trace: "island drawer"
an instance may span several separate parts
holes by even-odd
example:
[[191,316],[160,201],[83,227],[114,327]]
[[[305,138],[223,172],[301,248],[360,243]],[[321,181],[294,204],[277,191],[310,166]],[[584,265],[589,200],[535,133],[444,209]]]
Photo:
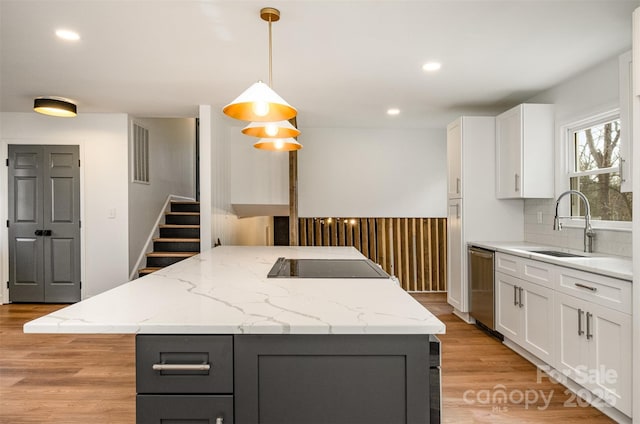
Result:
[[181,394],[197,393],[204,394],[229,394],[233,392],[233,336],[193,335],[136,335],[136,386],[138,394],[162,393]]
[[137,395],[136,424],[184,423],[195,423],[230,424],[234,423],[233,406],[233,396],[229,395],[216,396],[212,395]]

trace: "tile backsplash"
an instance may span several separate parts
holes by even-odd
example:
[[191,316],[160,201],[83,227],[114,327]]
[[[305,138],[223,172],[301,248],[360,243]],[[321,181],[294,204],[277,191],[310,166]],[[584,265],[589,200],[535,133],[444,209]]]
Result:
[[[578,250],[583,250],[583,228],[569,228],[565,227],[560,231],[553,231],[553,221],[555,213],[555,199],[526,199],[524,203],[525,222],[524,235],[525,241]],[[599,229],[594,227],[595,235],[594,242],[594,252],[628,257],[632,256],[632,231],[607,230]],[[542,216],[542,224],[539,223],[540,212]]]

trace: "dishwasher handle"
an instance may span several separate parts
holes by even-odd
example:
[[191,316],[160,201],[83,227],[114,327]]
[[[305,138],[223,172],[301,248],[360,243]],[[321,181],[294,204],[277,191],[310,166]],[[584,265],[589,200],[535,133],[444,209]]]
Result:
[[473,255],[481,257],[487,259],[493,259],[494,255],[493,252],[488,253],[488,252],[484,250],[480,250],[472,248],[469,248],[469,253]]

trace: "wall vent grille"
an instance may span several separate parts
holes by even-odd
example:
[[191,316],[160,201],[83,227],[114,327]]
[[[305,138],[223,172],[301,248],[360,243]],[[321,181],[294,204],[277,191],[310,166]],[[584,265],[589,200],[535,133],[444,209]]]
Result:
[[149,130],[135,123],[133,125],[133,182],[144,183],[150,183],[149,172]]

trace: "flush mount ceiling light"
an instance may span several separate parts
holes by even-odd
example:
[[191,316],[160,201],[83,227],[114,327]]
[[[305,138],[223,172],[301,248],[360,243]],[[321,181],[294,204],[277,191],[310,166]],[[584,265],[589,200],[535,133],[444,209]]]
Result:
[[433,72],[439,70],[441,67],[441,63],[437,62],[427,62],[429,63],[425,63],[422,68],[423,70],[429,72]]
[[396,116],[400,114],[400,110],[397,108],[391,108],[387,110],[387,114],[391,116]]
[[262,150],[277,151],[293,151],[301,149],[302,145],[298,141],[293,138],[277,139],[279,138],[263,138],[254,143],[254,147]]
[[296,116],[297,110],[289,104],[274,91],[270,87],[272,83],[272,40],[271,23],[280,20],[280,11],[274,8],[263,8],[260,12],[260,17],[269,23],[269,86],[261,81],[256,82],[241,94],[232,102],[223,108],[223,112],[228,116],[235,119],[248,121],[269,122],[273,122],[287,120]]
[[59,117],[75,117],[77,114],[77,108],[75,104],[69,101],[62,99],[47,97],[41,97],[34,100],[34,111],[42,114]]
[[56,36],[64,40],[69,41],[77,41],[80,39],[80,35],[76,32],[71,30],[65,29],[59,29],[55,31]]

